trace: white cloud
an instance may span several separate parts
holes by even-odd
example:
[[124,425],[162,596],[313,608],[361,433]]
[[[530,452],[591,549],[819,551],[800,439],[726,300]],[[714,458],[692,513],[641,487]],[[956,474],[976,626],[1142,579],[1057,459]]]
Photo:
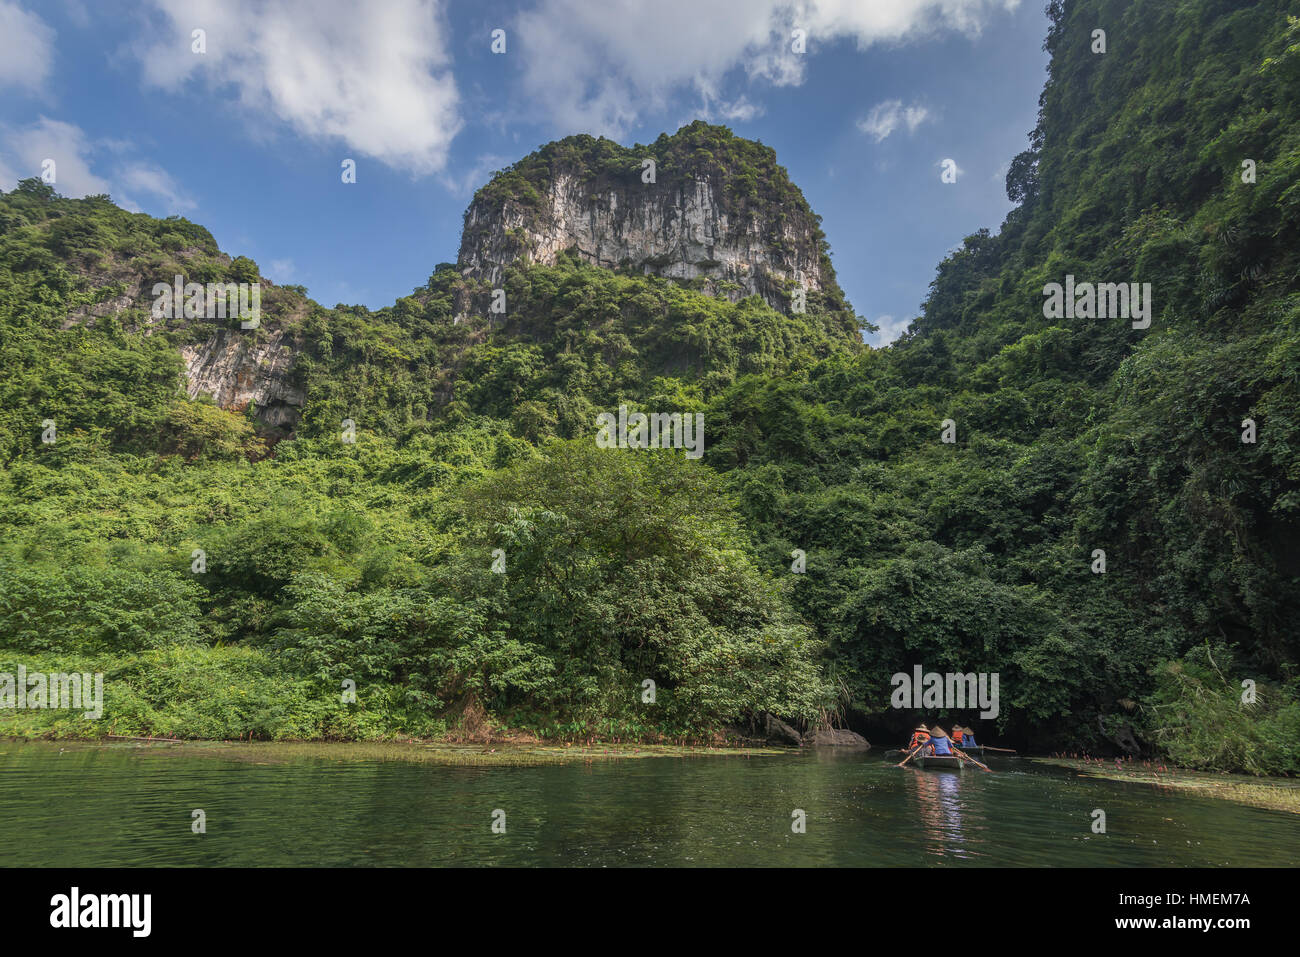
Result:
[[[340,141],[347,149],[421,176],[444,168],[449,145],[463,124],[458,114],[459,98],[446,51],[446,30],[437,0],[335,0],[325,3],[308,0],[152,0],[163,16],[162,38],[140,52],[146,83],[173,90],[200,76],[214,89],[233,88],[251,123],[284,124],[300,135],[325,141]],[[196,28],[206,32],[206,54],[193,53],[191,35]]]
[[856,123],[860,131],[872,136],[876,143],[883,141],[902,125],[910,133],[929,117],[927,108],[917,105],[904,105],[901,100],[895,99],[882,102],[873,107],[866,117]]
[[0,187],[11,188],[19,178],[42,176],[46,160],[54,160],[55,181],[51,184],[60,195],[73,198],[110,193],[123,208],[139,212],[136,196],[150,197],[149,207],[166,214],[181,213],[195,208],[195,203],[186,196],[166,171],[149,161],[133,159],[126,153],[121,142],[113,140],[91,141],[81,129],[73,124],[42,117],[35,123],[25,128],[0,127]]
[[764,110],[762,106],[751,101],[744,94],[732,100],[720,100],[706,99],[699,113],[704,118],[710,120],[716,117],[728,123],[741,122],[747,122],[762,114]]
[[869,336],[873,345],[882,346],[888,345],[897,339],[905,332],[910,324],[911,319],[896,319],[891,315],[880,315],[873,323],[878,326],[878,332]]
[[50,71],[53,57],[53,43],[55,32],[36,15],[23,10],[16,3],[0,0],[0,87],[15,86],[41,91]]
[[752,4],[703,0],[663,0],[654,4],[617,0],[595,3],[584,0],[540,0],[534,8],[518,15],[514,28],[517,41],[514,47],[523,59],[521,86],[529,109],[542,109],[555,126],[566,131],[584,131],[620,136],[646,112],[663,112],[682,88],[692,89],[703,99],[716,95],[726,73],[776,46],[769,2],[755,0]]
[[64,196],[77,197],[110,192],[109,183],[92,171],[90,164],[91,145],[80,128],[72,124],[41,117],[36,124],[22,129],[0,128],[0,144],[11,165],[19,171],[18,178],[41,177],[46,160],[54,160],[55,190]]
[[178,214],[196,209],[197,204],[183,193],[168,173],[160,167],[147,162],[135,162],[123,168],[113,179],[122,192],[117,201],[126,208],[137,208],[135,201],[128,198],[128,194],[144,193],[155,197],[160,201],[167,214]]
[[[512,48],[523,58],[521,88],[529,110],[544,110],[556,128],[619,136],[644,115],[663,110],[670,97],[687,88],[714,99],[735,71],[775,85],[798,85],[803,79],[806,60],[820,43],[850,38],[863,50],[877,44],[903,42],[950,29],[976,35],[997,10],[1014,10],[1020,0],[661,0],[653,4],[632,0],[538,0],[535,7],[516,16]],[[797,27],[807,32],[807,53],[795,54],[791,49],[791,31]]]
[[800,4],[774,4],[778,6],[802,6],[806,14],[800,25],[807,24],[810,39],[854,38],[861,50],[875,44],[911,40],[949,30],[954,30],[972,36],[979,34],[993,13],[999,10],[1012,11],[1018,8],[1020,0],[810,0]]

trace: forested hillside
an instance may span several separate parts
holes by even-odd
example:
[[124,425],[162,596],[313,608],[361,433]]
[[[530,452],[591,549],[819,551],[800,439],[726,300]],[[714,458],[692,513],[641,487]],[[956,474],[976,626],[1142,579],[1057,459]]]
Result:
[[[1038,748],[1144,748],[1190,766],[1290,773],[1300,770],[1300,548],[1300,3],[1091,1],[1051,4],[1050,70],[1030,148],[1011,162],[1006,191],[1018,205],[997,233],[981,230],[942,263],[912,330],[888,349],[864,348],[836,286],[802,313],[779,311],[755,295],[732,303],[663,278],[585,264],[577,254],[503,268],[504,313],[489,312],[490,284],[443,263],[423,286],[385,310],[315,304],[301,288],[265,285],[261,328],[237,333],[292,357],[276,394],[305,396],[300,409],[224,408],[188,393],[181,350],[214,336],[211,323],[151,319],[148,290],[180,272],[197,281],[256,281],[256,264],[223,255],[202,226],[123,212],[105,197],[65,200],[34,179],[0,198],[0,669],[105,671],[106,716],[94,724],[61,712],[4,713],[0,729],[23,733],[144,733],[205,737],[385,737],[518,729],[549,737],[699,738],[773,714],[805,726],[832,720],[899,733],[910,715],[889,708],[890,675],[912,668],[1001,674],[997,735]],[[620,407],[704,414],[705,456],[596,447],[596,416]],[[1081,282],[1151,284],[1149,326],[1118,318],[1047,318],[1044,286]],[[496,179],[480,196],[526,202],[553,162],[608,155],[591,178],[637,174],[630,156],[589,139],[540,153]],[[744,160],[755,202],[780,202],[792,185],[723,128],[692,125],[710,153],[680,152],[702,177]],[[790,573],[793,550],[806,551],[806,573]],[[1107,52],[1092,52],[1097,27],[1107,29]]]
[[[732,304],[657,278],[622,275],[565,259],[550,267],[511,267],[502,281],[511,307],[503,316],[462,313],[492,291],[445,264],[411,296],[382,311],[312,303],[299,288],[266,285],[260,327],[239,332],[239,320],[153,319],[149,290],[179,273],[205,281],[258,279],[255,264],[222,256],[207,232],[190,223],[126,213],[102,197],[67,201],[32,179],[2,198],[5,538],[0,553],[0,626],[6,663],[34,670],[104,670],[109,703],[98,724],[55,712],[19,713],[15,730],[269,737],[477,734],[492,721],[550,736],[699,737],[765,712],[812,719],[831,705],[815,631],[790,610],[788,580],[755,564],[753,545],[716,473],[681,456],[627,456],[592,444],[597,412],[628,402],[694,413],[740,378],[788,373],[862,345],[837,311],[784,316],[754,297]],[[294,427],[268,427],[254,406],[223,410],[204,396],[187,399],[178,349],[226,333],[294,351],[286,384],[308,397]],[[646,679],[659,685],[653,710],[640,703]],[[356,683],[357,701],[341,701],[342,682]],[[496,548],[506,553],[505,574],[491,571]]]
[[[722,421],[710,459],[744,495],[744,510],[773,562],[795,545],[809,550],[810,574],[798,583],[796,606],[830,638],[832,667],[860,703],[883,701],[895,661],[919,660],[940,670],[999,671],[1018,726],[1030,741],[1087,745],[1131,729],[1183,762],[1295,768],[1295,665],[1300,646],[1298,348],[1300,26],[1295,3],[1053,3],[1050,74],[1030,148],[1011,163],[1007,193],[1020,203],[997,235],[976,234],[942,264],[914,329],[891,349],[831,359],[802,376],[741,384],[709,409]],[[1149,329],[1118,319],[1045,319],[1043,286],[1069,274],[1081,281],[1152,283],[1154,308]],[[1240,679],[1277,680],[1242,708]],[[1108,53],[1091,52],[1091,31],[1107,25]],[[941,444],[939,421],[956,422],[957,444]],[[1096,549],[1105,550],[1105,574],[1093,573]],[[1257,442],[1242,441],[1250,418]]]

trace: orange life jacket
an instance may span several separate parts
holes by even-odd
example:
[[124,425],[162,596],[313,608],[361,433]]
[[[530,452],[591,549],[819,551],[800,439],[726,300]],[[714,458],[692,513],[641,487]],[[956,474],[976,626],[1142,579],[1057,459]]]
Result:
[[922,744],[929,742],[931,736],[925,732],[915,731],[908,746],[909,750],[913,749]]
[[952,740],[955,745],[960,746],[963,742],[963,736],[961,732],[955,732],[952,736]]

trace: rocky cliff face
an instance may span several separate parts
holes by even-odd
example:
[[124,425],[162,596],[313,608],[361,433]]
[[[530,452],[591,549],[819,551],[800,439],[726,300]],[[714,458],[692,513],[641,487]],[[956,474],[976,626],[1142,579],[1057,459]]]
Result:
[[184,388],[191,399],[207,394],[223,409],[241,412],[253,404],[256,419],[262,426],[290,431],[298,423],[306,397],[303,389],[294,383],[292,370],[302,344],[283,324],[300,318],[306,307],[305,300],[292,294],[276,295],[274,284],[261,280],[268,307],[257,330],[232,329],[220,323],[202,319],[156,319],[151,316],[153,280],[136,273],[117,273],[98,302],[73,309],[61,325],[64,330],[80,324],[92,325],[110,315],[124,315],[127,329],[148,334],[175,333],[190,339],[179,348],[184,365]]
[[182,347],[181,352],[185,364],[188,396],[192,399],[206,393],[223,409],[243,411],[252,403],[259,421],[268,426],[291,429],[297,422],[306,398],[303,390],[291,383],[290,371],[297,352],[296,345],[283,330],[276,329],[261,337],[251,337],[248,333],[221,328],[210,338],[200,343]]
[[[790,312],[795,288],[841,300],[817,218],[766,147],[733,137],[725,128],[696,123],[651,145],[626,150],[608,141],[576,136],[547,146],[499,175],[475,196],[466,214],[458,265],[464,276],[496,285],[508,263],[553,264],[561,253],[572,249],[583,261],[609,268],[627,268],[681,282],[733,301],[756,294],[780,311]],[[655,183],[643,182],[644,160],[656,160]]]

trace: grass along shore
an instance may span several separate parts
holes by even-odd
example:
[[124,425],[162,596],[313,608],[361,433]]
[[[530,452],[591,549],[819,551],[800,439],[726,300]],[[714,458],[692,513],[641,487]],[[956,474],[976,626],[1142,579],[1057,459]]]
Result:
[[1140,764],[1103,759],[1035,758],[1035,762],[1071,769],[1081,776],[1149,785],[1205,795],[1252,806],[1300,814],[1300,780],[1289,778],[1262,778],[1244,775],[1196,771],[1168,767],[1160,763]]
[[258,764],[280,764],[302,759],[365,761],[397,761],[456,766],[515,766],[560,764],[578,761],[619,760],[661,757],[735,756],[750,757],[789,753],[789,749],[759,747],[610,744],[554,744],[541,742],[481,744],[417,741],[392,742],[250,741],[208,741],[117,738],[107,739],[38,739],[13,737],[0,740],[0,754],[14,747],[47,748],[70,754],[106,749],[131,750],[163,756],[179,754],[208,756]]

